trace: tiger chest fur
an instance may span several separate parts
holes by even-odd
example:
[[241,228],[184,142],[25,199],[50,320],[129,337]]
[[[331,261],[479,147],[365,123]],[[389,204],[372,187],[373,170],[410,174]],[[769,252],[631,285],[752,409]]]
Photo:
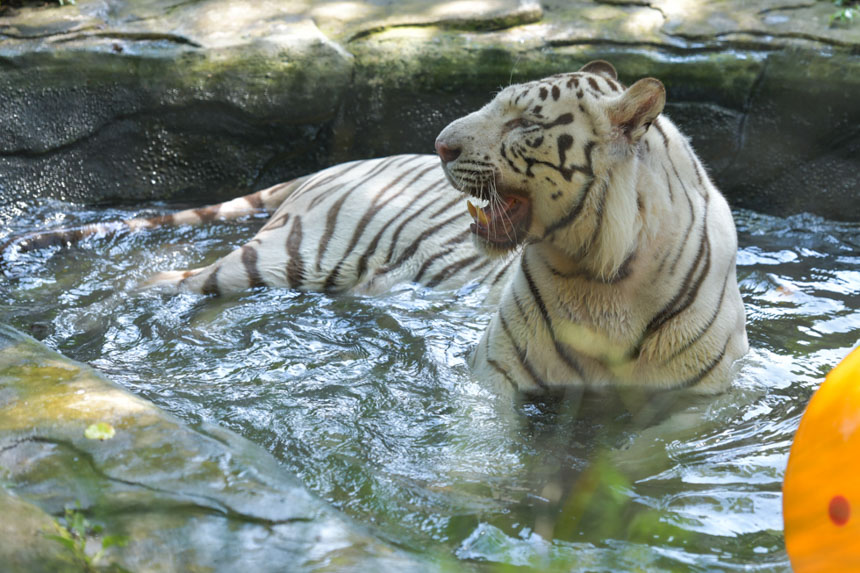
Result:
[[[471,359],[476,374],[528,392],[568,386],[592,387],[627,386],[655,390],[685,388],[704,393],[720,391],[730,381],[732,363],[747,351],[744,311],[735,276],[736,234],[730,210],[683,135],[662,114],[666,94],[661,82],[647,77],[627,88],[618,82],[613,66],[599,60],[573,72],[503,89],[487,106],[445,127],[435,143],[438,156],[406,155],[347,163],[219,205],[177,213],[154,220],[136,219],[114,224],[131,230],[162,224],[200,223],[266,208],[273,216],[250,242],[205,268],[159,273],[149,283],[215,295],[264,285],[331,292],[380,292],[399,282],[411,281],[442,288],[456,288],[470,281],[484,282],[497,309]],[[96,226],[74,231],[60,230],[21,238],[15,248],[61,242],[106,230]]]

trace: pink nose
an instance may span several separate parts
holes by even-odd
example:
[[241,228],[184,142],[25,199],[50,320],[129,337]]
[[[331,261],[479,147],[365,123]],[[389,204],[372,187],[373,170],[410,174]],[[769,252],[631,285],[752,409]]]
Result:
[[445,164],[457,159],[461,153],[461,149],[458,147],[452,147],[440,140],[435,141],[435,148],[437,153]]

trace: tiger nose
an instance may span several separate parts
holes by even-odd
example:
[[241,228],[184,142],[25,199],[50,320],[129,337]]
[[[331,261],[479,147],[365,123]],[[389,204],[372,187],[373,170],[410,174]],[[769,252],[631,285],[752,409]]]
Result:
[[450,146],[438,138],[435,143],[435,150],[445,164],[451,162],[458,158],[461,152],[461,147]]

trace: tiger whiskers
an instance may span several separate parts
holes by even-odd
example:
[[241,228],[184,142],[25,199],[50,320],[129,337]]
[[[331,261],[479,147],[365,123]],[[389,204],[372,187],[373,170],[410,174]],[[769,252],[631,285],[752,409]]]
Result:
[[[508,217],[505,211],[501,209],[502,203],[501,197],[499,193],[494,179],[488,181],[487,179],[489,191],[491,211],[495,213],[501,213],[501,217]],[[508,240],[512,240],[509,233],[508,226],[502,223]],[[495,227],[496,223],[495,216],[492,221],[492,225]],[[492,232],[496,232],[494,228]],[[507,222],[510,222],[509,218]]]
[[502,209],[503,203],[504,203],[501,195],[498,191],[496,180],[496,174],[494,170],[492,173],[492,179],[488,179],[487,182],[489,185],[490,196],[493,202],[493,210],[501,213],[503,219],[502,223],[505,231],[506,238],[512,243],[516,241],[515,237],[511,236],[511,231],[514,227],[507,210]]
[[[449,175],[452,182],[457,189],[471,197],[469,200],[474,207],[470,207],[470,213],[480,225],[484,225],[491,236],[503,236],[498,231],[499,226],[503,228],[505,240],[511,245],[518,243],[515,223],[511,216],[509,209],[512,205],[510,196],[505,196],[499,191],[498,174],[496,169],[490,164],[483,164],[479,162],[471,162],[467,165],[449,170]],[[477,205],[472,199],[484,202],[482,207]],[[477,169],[467,169],[473,166]]]

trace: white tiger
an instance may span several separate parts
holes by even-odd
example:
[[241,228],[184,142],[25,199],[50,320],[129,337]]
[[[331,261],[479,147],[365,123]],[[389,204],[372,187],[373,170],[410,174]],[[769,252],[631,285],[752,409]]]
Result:
[[[686,388],[702,393],[720,392],[730,380],[732,363],[747,351],[744,311],[735,276],[736,234],[730,210],[685,139],[662,113],[666,94],[660,81],[648,77],[625,89],[611,64],[597,60],[577,71],[503,89],[487,106],[448,125],[436,139],[436,156],[406,155],[347,163],[223,204],[164,217],[36,234],[7,243],[6,251],[78,239],[91,234],[161,224],[191,223],[242,215],[263,207],[274,214],[250,242],[205,268],[157,274],[149,283],[215,295],[263,285],[332,292],[380,292],[403,280],[450,289],[474,280],[489,284],[489,299],[499,306],[471,359],[476,374],[528,392],[571,386],[585,387],[628,386],[649,390]],[[470,196],[467,215],[462,206],[464,193]]]

